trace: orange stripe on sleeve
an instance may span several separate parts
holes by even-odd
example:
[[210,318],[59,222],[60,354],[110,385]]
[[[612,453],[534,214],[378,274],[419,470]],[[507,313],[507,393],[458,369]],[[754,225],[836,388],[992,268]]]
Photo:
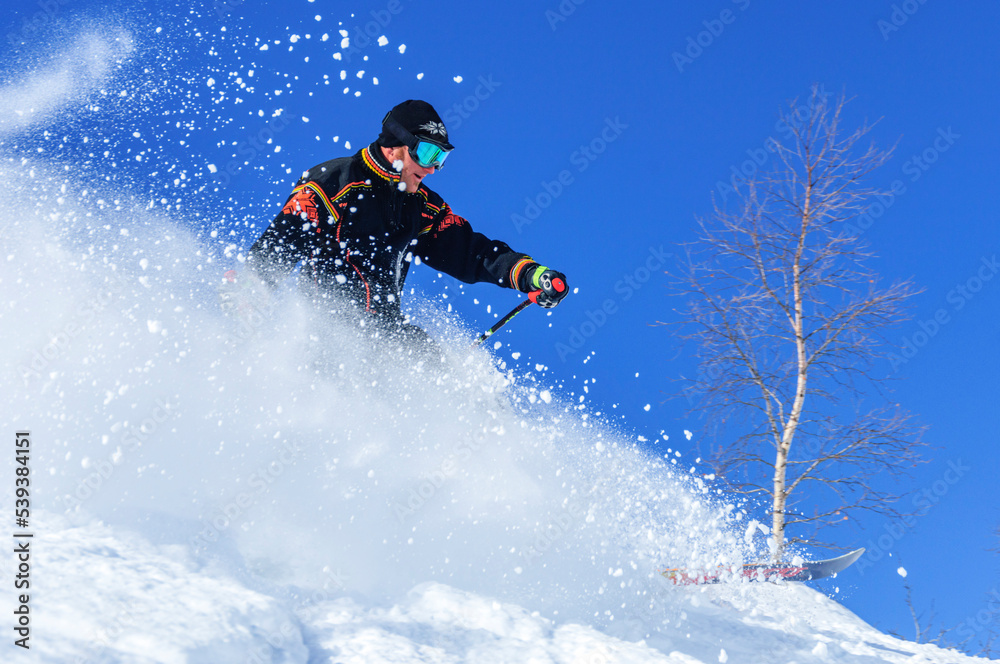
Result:
[[534,262],[530,257],[525,257],[517,262],[512,268],[509,276],[511,284],[511,288],[518,290],[520,290],[518,286],[518,281],[520,274],[526,266]]

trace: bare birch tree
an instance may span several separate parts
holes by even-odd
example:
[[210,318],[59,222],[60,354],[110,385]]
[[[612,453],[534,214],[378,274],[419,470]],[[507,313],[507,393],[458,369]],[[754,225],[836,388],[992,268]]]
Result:
[[789,137],[771,142],[773,168],[736,186],[736,205],[731,211],[716,204],[712,217],[700,222],[699,240],[686,245],[686,256],[673,284],[684,300],[681,337],[696,346],[700,369],[684,390],[693,411],[706,415],[717,442],[709,455],[717,471],[738,491],[770,497],[772,557],[778,559],[787,545],[805,539],[785,532],[791,527],[811,526],[810,531],[848,519],[861,508],[898,516],[893,503],[900,497],[886,489],[886,477],[905,473],[918,461],[923,429],[914,425],[911,416],[889,401],[877,372],[886,329],[906,319],[905,302],[917,291],[908,279],[885,286],[869,266],[873,256],[850,223],[880,191],[864,185],[865,177],[887,160],[890,153],[865,144],[870,125],[845,133],[841,127],[845,98],[830,101],[815,88],[806,107],[793,104],[782,116]]

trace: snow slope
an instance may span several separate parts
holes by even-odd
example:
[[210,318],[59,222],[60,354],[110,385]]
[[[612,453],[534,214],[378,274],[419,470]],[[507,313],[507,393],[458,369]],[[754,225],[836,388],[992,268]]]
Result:
[[592,620],[573,621],[544,618],[534,608],[433,581],[417,584],[388,603],[364,602],[344,592],[343,580],[331,572],[322,586],[311,589],[249,587],[235,575],[198,561],[182,546],[156,546],[141,537],[94,522],[45,515],[39,521],[37,578],[42,579],[35,606],[36,633],[31,660],[17,658],[4,661],[75,662],[322,662],[350,664],[381,662],[490,662],[591,663],[631,662],[710,663],[830,662],[845,663],[901,662],[956,663],[975,660],[928,645],[917,645],[883,635],[827,597],[801,584],[747,584],[699,589],[657,587],[645,609],[599,629]]
[[[0,311],[0,370],[8,387],[0,404],[0,431],[32,430],[32,650],[26,654],[5,642],[4,661],[73,662],[787,662],[964,661],[951,653],[882,636],[826,597],[800,585],[666,588],[656,572],[662,565],[729,565],[756,554],[755,525],[738,505],[669,454],[657,457],[591,412],[567,387],[548,385],[543,371],[505,365],[483,350],[469,351],[471,333],[433,302],[419,303],[415,317],[444,320],[437,333],[448,358],[446,368],[427,367],[401,349],[378,345],[353,328],[319,317],[289,291],[260,315],[242,323],[222,316],[215,302],[220,276],[235,260],[235,249],[191,221],[185,202],[204,181],[196,171],[174,170],[169,194],[118,173],[127,162],[158,163],[157,145],[134,146],[115,123],[149,98],[129,92],[147,69],[130,64],[132,36],[108,29],[67,45],[62,61],[86,53],[86,76],[68,77],[47,59],[23,68],[24,87],[6,83],[8,106],[0,108]],[[80,119],[79,126],[44,132],[56,108]],[[13,482],[4,480],[3,506],[13,505]],[[6,455],[1,476],[12,479],[15,461]],[[1,562],[4,578],[12,578],[12,555]],[[71,80],[64,90],[38,82]]]

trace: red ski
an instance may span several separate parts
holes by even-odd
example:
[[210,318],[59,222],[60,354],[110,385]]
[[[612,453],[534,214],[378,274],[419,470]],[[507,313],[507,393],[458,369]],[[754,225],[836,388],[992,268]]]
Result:
[[698,571],[676,568],[664,570],[661,574],[676,585],[689,585],[712,584],[739,577],[752,581],[806,581],[820,579],[834,575],[850,566],[864,553],[865,549],[861,548],[836,558],[818,561],[802,562],[799,566],[788,563],[756,563],[744,565],[740,568],[733,567],[729,568],[721,567],[711,571]]

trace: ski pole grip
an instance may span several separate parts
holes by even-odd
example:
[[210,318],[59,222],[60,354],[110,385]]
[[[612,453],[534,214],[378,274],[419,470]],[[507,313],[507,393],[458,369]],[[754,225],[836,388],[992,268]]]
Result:
[[532,302],[537,304],[537,300],[538,296],[542,293],[542,290],[538,289],[540,290],[533,291],[529,293],[528,292],[528,297],[531,301]]

